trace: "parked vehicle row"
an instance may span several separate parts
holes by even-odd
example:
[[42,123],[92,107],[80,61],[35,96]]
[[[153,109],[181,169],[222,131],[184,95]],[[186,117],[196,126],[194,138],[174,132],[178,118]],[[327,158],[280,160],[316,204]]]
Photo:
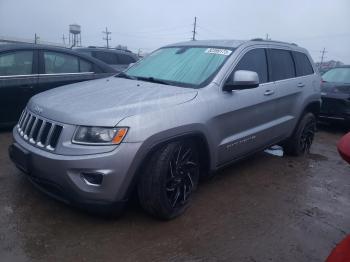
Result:
[[102,61],[111,66],[119,72],[125,70],[129,65],[134,63],[138,60],[138,56],[128,50],[118,49],[110,49],[94,47],[89,47],[85,48],[78,48],[74,49],[75,51],[86,54],[95,58]]
[[322,75],[322,87],[321,91],[322,97],[322,105],[320,115],[320,119],[328,121],[331,120],[341,121],[343,122],[350,123],[350,66],[342,66],[335,68],[331,69]]
[[9,44],[7,45],[0,45],[0,126],[6,126],[14,124],[19,119],[20,115],[28,101],[32,96],[41,92],[60,86],[83,81],[106,77],[116,74],[116,70],[98,60],[83,54],[78,53],[69,49],[49,46],[24,44]]
[[283,144],[286,154],[301,155],[308,152],[313,140],[317,116],[320,110],[320,86],[321,80],[307,51],[293,44],[273,41],[256,40],[252,41],[193,41],[164,46],[116,76],[60,87],[37,95],[30,100],[13,131],[14,143],[9,149],[10,157],[18,168],[23,171],[32,182],[49,195],[68,203],[100,210],[119,211],[124,207],[132,192],[137,191],[141,205],[148,213],[163,219],[171,219],[183,213],[189,205],[200,179],[231,163],[274,144]]

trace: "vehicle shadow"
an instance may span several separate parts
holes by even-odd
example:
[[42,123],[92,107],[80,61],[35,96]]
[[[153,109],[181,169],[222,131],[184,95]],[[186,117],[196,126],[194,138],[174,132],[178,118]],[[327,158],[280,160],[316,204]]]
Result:
[[323,131],[328,133],[339,134],[345,134],[350,131],[350,125],[345,123],[337,122],[319,122],[317,126],[318,131]]

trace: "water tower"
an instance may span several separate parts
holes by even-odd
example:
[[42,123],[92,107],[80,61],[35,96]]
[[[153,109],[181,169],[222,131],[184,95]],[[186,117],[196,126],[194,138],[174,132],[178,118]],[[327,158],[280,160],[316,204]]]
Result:
[[70,46],[81,46],[81,26],[77,24],[70,24],[69,27],[69,42]]

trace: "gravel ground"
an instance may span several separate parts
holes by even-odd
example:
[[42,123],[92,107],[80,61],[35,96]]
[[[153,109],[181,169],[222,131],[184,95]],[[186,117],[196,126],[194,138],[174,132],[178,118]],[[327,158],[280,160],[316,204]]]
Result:
[[273,156],[266,153],[260,153],[221,171],[212,179],[202,183],[194,197],[191,208],[182,216],[172,221],[166,222],[158,221],[145,214],[137,203],[131,203],[122,217],[118,219],[105,219],[87,214],[53,200],[37,191],[11,163],[6,151],[11,141],[11,133],[3,131],[0,135],[0,261],[287,261],[324,261],[331,250],[350,230],[350,168],[339,156],[336,149],[336,142],[346,132],[334,128],[324,127],[318,132],[310,156],[298,158]]

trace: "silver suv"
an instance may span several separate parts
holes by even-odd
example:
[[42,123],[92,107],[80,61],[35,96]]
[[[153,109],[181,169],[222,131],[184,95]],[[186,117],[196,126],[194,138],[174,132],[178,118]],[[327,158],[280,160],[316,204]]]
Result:
[[293,44],[272,41],[253,40],[249,41],[194,41],[170,45],[159,49],[118,75],[112,77],[64,86],[35,96],[30,100],[13,132],[14,142],[9,151],[12,160],[28,177],[39,188],[53,197],[71,204],[93,208],[97,211],[111,210],[120,211],[133,192],[137,191],[140,203],[146,211],[159,218],[170,219],[182,213],[187,207],[200,179],[233,162],[275,144],[283,145],[286,154],[301,155],[308,152],[313,140],[317,115],[320,109],[320,86],[321,80],[307,51]]

